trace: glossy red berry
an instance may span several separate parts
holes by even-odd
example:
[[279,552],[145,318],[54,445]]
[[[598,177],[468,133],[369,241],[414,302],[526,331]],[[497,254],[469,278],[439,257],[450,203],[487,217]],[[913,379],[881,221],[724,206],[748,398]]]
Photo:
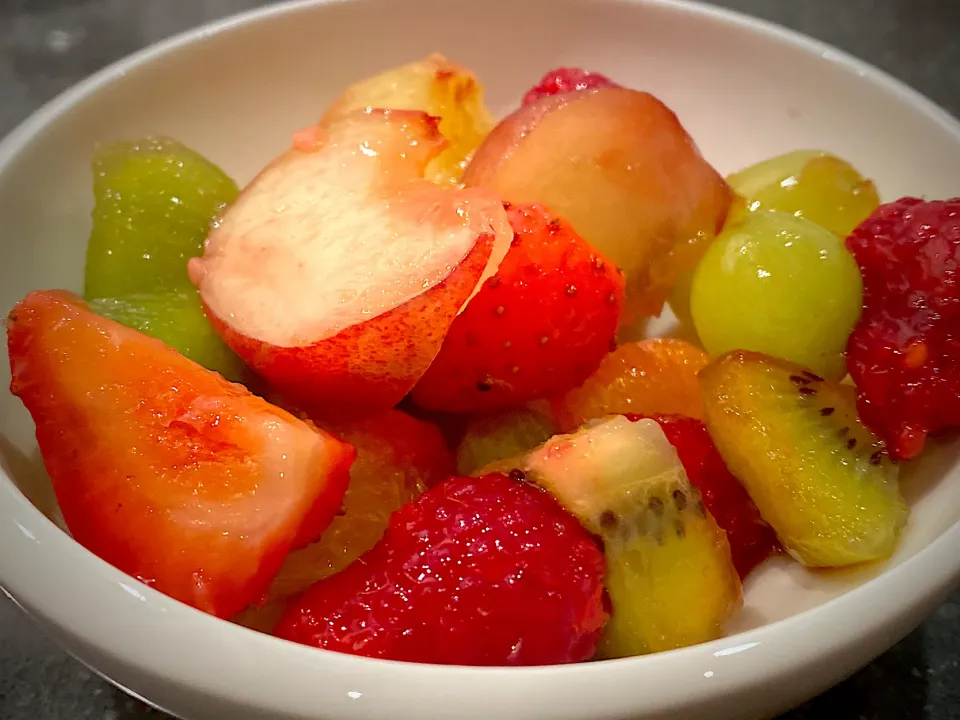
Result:
[[450,478],[395,513],[381,542],[344,571],[317,583],[289,607],[274,632],[282,638],[339,652],[413,662],[471,665],[542,665],[584,661],[594,654],[607,617],[603,595],[604,557],[595,540],[546,492],[501,474],[478,478]]
[[848,237],[846,244],[858,262],[864,281],[864,309],[847,345],[848,369],[858,388],[858,410],[864,423],[885,441],[892,457],[905,460],[919,454],[928,434],[960,425],[960,264],[960,199],[929,201],[908,197],[881,206]]

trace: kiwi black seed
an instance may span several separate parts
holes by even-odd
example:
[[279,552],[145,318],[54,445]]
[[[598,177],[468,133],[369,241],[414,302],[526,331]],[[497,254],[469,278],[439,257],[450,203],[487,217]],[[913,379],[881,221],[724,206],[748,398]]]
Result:
[[616,513],[608,509],[602,512],[599,517],[599,524],[601,528],[607,531],[615,530],[619,524],[619,519]]
[[678,511],[683,511],[687,504],[687,498],[685,493],[681,489],[673,490],[672,496],[675,506]]

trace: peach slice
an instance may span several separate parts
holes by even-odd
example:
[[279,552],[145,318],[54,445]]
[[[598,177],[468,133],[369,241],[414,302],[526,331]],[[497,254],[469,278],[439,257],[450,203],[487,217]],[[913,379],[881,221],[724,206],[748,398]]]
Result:
[[321,125],[329,125],[351,112],[369,107],[422,111],[440,118],[439,129],[442,135],[450,141],[450,145],[428,164],[425,176],[437,183],[450,184],[458,183],[470,156],[494,125],[491,114],[484,105],[482,85],[471,71],[446,59],[442,54],[434,53],[425,59],[396,67],[353,84],[338,97],[322,117]]
[[723,178],[705,161],[673,112],[651,94],[620,88],[607,88],[542,98],[507,117],[484,140],[464,173],[463,182],[469,187],[488,188],[513,203],[542,203],[571,222],[579,234],[624,270],[627,278],[627,321],[659,314],[672,285],[684,270],[694,265],[723,223],[733,195]]
[[240,357],[278,390],[325,415],[363,414],[393,406],[410,390],[435,357],[450,325],[484,275],[493,271],[513,236],[501,202],[484,190],[440,187],[423,178],[424,167],[446,146],[434,119],[423,112],[371,110],[353,113],[326,128],[315,128],[296,135],[293,147],[269,164],[228,208],[207,239],[204,255],[190,261],[189,271],[215,329]]

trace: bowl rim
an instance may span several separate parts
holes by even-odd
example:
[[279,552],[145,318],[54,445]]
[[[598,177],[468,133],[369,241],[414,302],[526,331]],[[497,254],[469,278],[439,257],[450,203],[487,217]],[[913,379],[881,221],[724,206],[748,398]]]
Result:
[[[908,616],[933,609],[960,579],[960,520],[907,560],[822,605],[754,629],[700,645],[647,656],[563,666],[496,668],[426,665],[364,658],[305,647],[214,618],[142,585],[80,546],[29,502],[5,471],[0,467],[0,581],[18,605],[86,646],[115,659],[143,676],[170,682],[253,708],[307,718],[322,693],[328,712],[340,702],[358,717],[380,717],[396,709],[397,696],[449,698],[481,717],[507,712],[516,716],[518,698],[566,702],[565,718],[585,717],[598,693],[621,696],[602,717],[612,717],[639,706],[666,711],[721,694],[744,692],[758,683],[789,676],[793,669],[841,653],[846,645],[866,642],[880,652],[910,629]],[[46,103],[0,141],[0,176],[51,122],[136,68],[157,62],[187,46],[267,20],[324,6],[362,0],[293,0],[250,10],[211,22],[164,39],[107,66]],[[654,7],[688,16],[705,17],[817,56],[895,97],[940,126],[960,144],[960,122],[917,91],[883,71],[832,46],[776,24],[732,10],[681,0],[608,0],[615,4]],[[265,700],[256,683],[236,680],[251,677],[250,658],[270,659],[255,668],[257,678],[266,671],[277,687]],[[177,638],[216,638],[224,643],[192,643],[189,655],[181,651]],[[321,676],[328,684],[310,700],[304,679]],[[75,607],[66,607],[53,590],[70,587]],[[119,624],[138,633],[103,634],[102,630]],[[35,572],[36,567],[57,567],[57,578]],[[300,681],[284,682],[283,672],[297,675]],[[149,623],[145,605],[160,622]],[[834,633],[837,624],[851,629],[845,634]],[[658,688],[657,698],[645,694],[650,688]],[[283,687],[302,691],[284,694]]]

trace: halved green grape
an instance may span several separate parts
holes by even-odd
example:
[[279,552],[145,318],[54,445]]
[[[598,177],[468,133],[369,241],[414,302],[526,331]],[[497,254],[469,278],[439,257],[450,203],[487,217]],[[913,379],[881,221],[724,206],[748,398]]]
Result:
[[715,356],[733,350],[750,350],[789,360],[836,381],[845,374],[844,348],[861,309],[862,281],[857,265],[838,237],[806,219],[776,212],[754,212],[743,217],[740,223],[727,227],[710,247],[694,274],[691,295],[691,311],[697,332],[707,352]]
[[85,297],[115,297],[192,289],[186,269],[189,258],[199,255],[212,221],[225,205],[233,201],[239,193],[236,184],[220,169],[192,150],[173,140],[152,137],[133,142],[117,142],[98,148],[93,162],[95,203],[92,229],[87,252],[85,286]]
[[862,177],[854,167],[844,160],[820,151],[803,150],[789,153],[766,160],[744,169],[728,177],[728,184],[747,201],[751,210],[773,210],[787,213],[811,220],[843,239],[879,206],[879,197],[873,183]]
[[99,314],[158,339],[200,365],[220,373],[229,380],[240,381],[244,367],[241,361],[223,342],[216,334],[204,314],[197,291],[191,290],[150,295],[134,295],[123,298],[95,298],[88,301],[91,308]]

